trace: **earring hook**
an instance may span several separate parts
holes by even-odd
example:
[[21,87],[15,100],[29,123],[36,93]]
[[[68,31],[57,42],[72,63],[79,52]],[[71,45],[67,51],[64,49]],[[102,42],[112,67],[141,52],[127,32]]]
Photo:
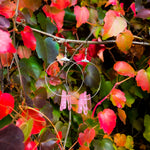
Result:
[[61,61],[69,61],[71,60],[67,58],[67,46],[65,46],[65,53],[63,58],[61,58]]
[[[86,46],[85,53],[85,58],[82,60],[80,61],[85,62],[89,62],[89,60],[87,58],[87,48]],[[87,45],[87,42],[86,43]]]

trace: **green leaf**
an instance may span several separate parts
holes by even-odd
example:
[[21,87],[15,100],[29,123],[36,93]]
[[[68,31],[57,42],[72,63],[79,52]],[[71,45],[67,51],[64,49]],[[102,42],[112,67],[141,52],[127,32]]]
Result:
[[35,36],[37,41],[36,50],[39,58],[41,58],[45,63],[46,67],[55,60],[57,55],[58,55],[59,47],[58,43],[52,40],[53,39],[49,37],[45,39],[39,34],[37,33],[35,33]]
[[133,138],[132,136],[128,135],[126,139],[125,148],[128,149],[132,149],[134,147],[134,143]]
[[8,115],[1,120],[0,121],[0,129],[7,125],[11,123],[12,119],[13,118],[9,116],[11,115]]
[[19,63],[20,63],[21,74],[22,73],[24,75],[28,75],[34,78],[39,78],[40,75],[42,70],[42,67],[39,61],[36,57],[33,56],[28,59],[25,58],[21,59]]
[[114,150],[113,144],[111,140],[107,139],[102,139],[101,141],[99,140],[95,140],[93,145],[95,149],[93,150]]
[[24,135],[24,142],[27,140],[31,132],[33,125],[33,119],[32,118],[28,120],[20,126],[20,128],[22,131]]
[[132,105],[135,101],[135,97],[132,96],[128,91],[124,91],[126,99],[126,105],[129,107],[133,106]]
[[144,122],[145,130],[143,134],[143,135],[146,140],[150,142],[150,115],[146,114],[144,118]]

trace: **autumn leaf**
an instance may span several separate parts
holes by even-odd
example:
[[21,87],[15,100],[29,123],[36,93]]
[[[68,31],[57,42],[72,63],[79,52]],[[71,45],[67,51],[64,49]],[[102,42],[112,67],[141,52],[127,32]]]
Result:
[[137,84],[137,86],[140,86],[141,87],[143,91],[148,91],[146,92],[150,93],[150,67],[148,67],[147,70],[142,69],[137,72],[136,80]]
[[110,100],[112,101],[113,105],[118,107],[119,108],[123,108],[125,104],[126,100],[125,93],[124,94],[121,90],[117,89],[113,89],[110,94]]
[[104,21],[105,23],[103,28],[104,30],[102,37],[103,40],[105,40],[110,37],[115,36],[116,36],[120,33],[124,31],[124,30],[127,26],[126,20],[124,18],[120,17],[120,16],[116,11],[110,10],[106,13],[106,15],[104,19]]
[[126,122],[126,116],[127,118],[125,111],[122,109],[118,108],[118,115],[120,119],[123,123],[125,126]]
[[19,46],[17,50],[17,54],[19,55],[19,58],[27,58],[28,59],[31,55],[31,49],[28,48],[24,46]]
[[12,111],[14,107],[14,100],[13,96],[8,93],[2,93],[0,90],[0,120],[9,114],[11,114]]
[[[30,109],[26,109],[28,110],[24,110],[21,115],[22,115],[22,118],[20,118],[16,121],[16,125],[19,127],[23,126],[21,125],[23,124],[30,119],[33,119],[33,126],[31,132],[31,134],[38,134],[41,130],[42,129],[45,127],[46,127],[46,122],[42,115],[38,112]],[[37,108],[36,110],[38,110]]]
[[10,34],[6,31],[4,31],[0,29],[0,53],[8,53],[6,52],[15,53],[16,51],[16,50],[13,45],[12,42],[11,37],[10,39]]
[[25,149],[23,150],[37,150],[37,145],[33,140],[32,142],[30,138],[28,138],[28,139],[25,143]]
[[121,147],[122,145],[122,148],[125,144],[126,142],[126,136],[127,135],[118,133],[114,135],[114,142],[115,142],[117,146]]
[[133,77],[137,74],[136,73],[132,66],[130,65],[126,62],[122,61],[119,61],[115,63],[113,67],[113,68],[118,74],[126,76]]
[[64,17],[65,15],[65,11],[64,10],[60,10],[54,9],[55,8],[48,6],[50,5],[45,5],[42,9],[48,18],[49,16],[51,20],[55,22],[58,30],[58,32],[61,28],[62,30]]
[[0,56],[1,61],[2,65],[2,66],[7,67],[11,65],[13,57],[13,54],[11,53],[1,53]]
[[116,43],[118,47],[123,53],[127,54],[127,53],[130,48],[132,44],[133,39],[134,39],[133,35],[130,30],[124,30],[126,31],[119,33],[121,34],[118,34],[116,39]]
[[76,6],[74,8],[74,13],[76,16],[77,23],[76,26],[78,28],[84,23],[86,23],[89,17],[89,12],[87,8],[83,6],[84,7]]
[[59,131],[56,137],[59,139],[55,142],[58,143],[60,142],[60,139],[62,139],[62,133],[63,132]]
[[69,6],[71,4],[70,1],[71,0],[52,0],[51,7],[55,7],[62,10]]
[[16,5],[14,3],[7,0],[6,0],[0,4],[0,14],[6,17],[7,18],[12,18],[13,17],[15,13]]
[[78,141],[81,146],[85,144],[87,141],[87,144],[90,144],[94,138],[95,136],[95,130],[93,128],[91,129],[88,128],[84,130],[84,133],[79,133]]
[[136,12],[135,3],[134,1],[130,6],[130,7],[134,14],[134,18],[136,16]]
[[29,26],[25,26],[24,30],[20,32],[22,33],[21,34],[24,44],[27,48],[31,48],[31,50],[35,50],[36,48],[36,40],[34,36],[33,32]]
[[116,125],[116,120],[117,118],[113,110],[112,110],[108,108],[109,109],[104,109],[103,111],[98,113],[98,117],[100,125],[100,128],[104,130],[105,133],[110,134],[111,134],[111,133],[115,127]]
[[[42,0],[22,0],[20,1],[19,2],[19,10],[23,10],[21,9],[26,8],[29,10],[31,17],[33,13],[33,12],[38,9],[39,9],[39,8],[42,4]],[[17,0],[14,1],[17,2]]]
[[110,4],[113,5],[117,5],[117,0],[108,0],[108,1],[105,6],[106,7],[110,5]]

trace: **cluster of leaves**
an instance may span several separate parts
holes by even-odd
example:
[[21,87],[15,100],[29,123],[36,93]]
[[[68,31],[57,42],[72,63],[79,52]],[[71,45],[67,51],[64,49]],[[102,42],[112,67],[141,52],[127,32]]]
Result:
[[[148,8],[149,0],[145,1],[140,0],[136,1],[110,0],[40,0],[0,0],[0,103],[0,146],[2,150],[6,149],[19,150],[34,150],[38,149],[42,150],[53,149],[71,149],[88,150],[92,149],[127,150],[139,149],[144,150],[149,149],[150,135],[150,115],[149,111],[150,75],[149,35],[149,28],[150,11]],[[79,39],[84,40],[88,37],[94,44],[89,44],[85,41],[86,46],[80,45]],[[70,63],[65,64],[63,60],[66,56],[64,49],[67,49],[67,57],[71,59]],[[100,44],[103,40],[105,44]],[[73,42],[68,43],[69,40]]]

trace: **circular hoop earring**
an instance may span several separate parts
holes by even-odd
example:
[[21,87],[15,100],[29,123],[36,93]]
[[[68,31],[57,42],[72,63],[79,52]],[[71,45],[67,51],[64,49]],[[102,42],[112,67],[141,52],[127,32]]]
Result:
[[[74,95],[79,92],[79,91],[82,87],[84,82],[84,77],[83,72],[80,66],[75,62],[70,60],[66,57],[65,57],[61,59],[62,62],[62,60],[67,63],[68,63],[72,62],[70,63],[73,63],[71,66],[74,65],[75,65],[79,68],[81,72],[83,77],[80,87],[74,92],[69,95],[68,93],[68,96]],[[53,94],[58,96],[62,96],[62,95],[57,93],[52,90],[48,84],[46,74],[45,75],[45,82],[48,88]],[[48,71],[48,70],[52,65],[53,64],[58,61],[55,61],[53,62],[47,67],[46,72]],[[68,87],[67,80],[64,85],[67,91],[69,90],[66,88],[69,88],[69,85]],[[66,80],[68,75],[66,72]],[[63,68],[64,70],[68,65]],[[70,68],[69,66],[69,71],[70,69]],[[68,73],[68,68],[67,71]]]
[[[84,60],[78,61],[75,64],[81,63],[80,62],[85,62],[85,63],[88,63],[94,66],[97,70],[99,74],[99,80],[100,80],[99,84],[96,92],[94,93],[95,94],[90,97],[88,99],[86,98],[86,100],[89,100],[92,99],[93,97],[95,97],[100,90],[101,87],[101,74],[100,74],[99,70],[95,64],[91,62],[87,59],[87,47],[85,51],[85,58],[83,59]],[[72,66],[75,65],[73,64],[68,69],[66,74],[66,79],[67,79],[68,74]],[[84,80],[84,75],[83,75],[83,80],[82,81]],[[67,84],[67,80],[66,80],[66,84]],[[81,89],[81,86],[80,89]],[[83,71],[82,71],[83,72]],[[84,74],[84,73],[83,73]],[[85,82],[85,81],[84,81]],[[83,84],[82,84],[83,85]]]

